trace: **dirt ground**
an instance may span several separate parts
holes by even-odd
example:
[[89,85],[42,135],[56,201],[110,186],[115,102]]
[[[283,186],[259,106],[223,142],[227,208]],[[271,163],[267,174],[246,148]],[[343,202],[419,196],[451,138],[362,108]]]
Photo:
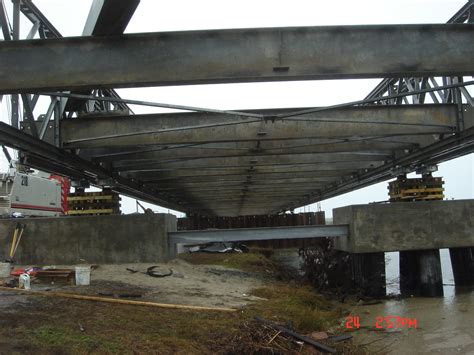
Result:
[[[345,312],[337,304],[318,295],[309,287],[290,280],[278,280],[276,271],[263,255],[211,255],[193,256],[158,265],[157,271],[165,273],[172,269],[172,276],[156,278],[143,274],[151,264],[100,265],[91,272],[91,284],[87,286],[76,286],[61,282],[32,282],[32,290],[45,290],[105,297],[157,302],[203,306],[236,308],[236,312],[212,312],[166,309],[85,301],[25,294],[0,290],[0,354],[105,354],[109,353],[152,354],[209,354],[290,353],[299,352],[309,354],[319,353],[310,345],[304,345],[280,334],[276,330],[256,322],[254,317],[258,315],[277,323],[286,325],[305,334],[322,331],[326,334],[338,334],[342,331],[339,324]],[[343,353],[353,353],[350,344],[335,345]],[[127,268],[139,271],[132,274]]]
[[[257,301],[258,297],[250,296],[250,291],[255,288],[264,286],[264,280],[256,278],[254,274],[234,269],[230,269],[216,265],[193,265],[179,259],[177,259],[165,264],[133,264],[101,265],[91,273],[91,285],[97,290],[101,289],[101,284],[105,284],[104,293],[108,290],[111,284],[124,284],[124,290],[143,294],[142,298],[151,301],[202,306],[240,307],[245,305],[250,301]],[[165,273],[172,269],[172,276],[158,278],[152,277],[144,273],[150,265],[159,265],[158,271]],[[80,288],[87,290],[88,286],[77,286],[75,287],[66,287],[66,289],[75,289]],[[135,273],[125,270],[128,268],[140,271]]]

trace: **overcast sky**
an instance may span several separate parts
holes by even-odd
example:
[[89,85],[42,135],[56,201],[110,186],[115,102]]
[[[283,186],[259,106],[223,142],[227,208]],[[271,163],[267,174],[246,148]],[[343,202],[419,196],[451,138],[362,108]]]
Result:
[[[125,33],[230,28],[373,24],[445,23],[467,1],[451,0],[406,0],[310,1],[296,0],[290,1],[263,0],[255,1],[243,0],[234,2],[211,0],[190,1],[179,0],[169,1],[142,0]],[[364,98],[380,80],[344,80],[205,85],[128,89],[117,90],[125,98],[221,109],[241,109],[283,107],[323,106],[356,100]],[[65,36],[81,35],[92,0],[65,1],[61,0],[34,0],[34,2],[60,32]],[[435,176],[443,176],[445,180],[446,197],[451,199],[474,198],[474,154],[442,164]],[[322,208],[329,217],[333,208],[350,204],[387,200],[387,183],[385,182],[322,202]],[[124,197],[121,207],[124,213],[135,212],[135,201]],[[165,112],[154,108],[131,106],[135,113]],[[25,36],[32,25],[23,19],[21,33]],[[7,108],[4,100],[1,112],[2,122],[7,120]],[[7,167],[3,159],[0,166],[2,172]],[[11,2],[6,1],[7,6],[11,16]],[[315,210],[315,206],[309,206],[304,210]],[[156,206],[148,205],[155,210],[162,210]]]

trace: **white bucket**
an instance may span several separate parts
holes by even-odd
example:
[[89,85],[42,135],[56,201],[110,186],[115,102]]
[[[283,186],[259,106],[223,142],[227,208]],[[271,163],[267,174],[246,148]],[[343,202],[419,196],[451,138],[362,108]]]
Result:
[[11,263],[1,262],[0,263],[0,278],[6,278],[10,277],[11,269]]
[[27,290],[29,290],[31,289],[30,284],[30,276],[27,274],[21,274],[19,278],[19,288]]
[[90,273],[91,271],[90,266],[76,266],[75,269],[75,277],[76,285],[89,285],[90,283]]

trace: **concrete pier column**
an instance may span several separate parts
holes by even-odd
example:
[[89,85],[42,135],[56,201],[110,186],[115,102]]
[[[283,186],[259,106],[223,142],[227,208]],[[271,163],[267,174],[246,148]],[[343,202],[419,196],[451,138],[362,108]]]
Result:
[[404,296],[419,295],[420,293],[419,271],[418,256],[418,251],[399,251],[399,263],[400,285],[400,293]]
[[439,249],[434,249],[430,250],[426,250],[418,251],[419,268],[420,282],[420,295],[427,297],[438,297],[443,296],[443,285],[440,255]]
[[356,287],[361,290],[361,292],[364,296],[375,297],[384,297],[386,294],[385,260],[384,252],[376,252],[370,253],[352,254],[352,270],[354,282]]
[[399,261],[400,267],[400,291],[403,296],[415,296],[434,297],[443,296],[442,274],[441,269],[440,255],[438,249],[432,249],[430,250],[406,251],[400,251],[400,257]]
[[474,286],[474,261],[473,248],[465,247],[467,248],[451,248],[449,249],[452,267],[455,283],[456,286]]

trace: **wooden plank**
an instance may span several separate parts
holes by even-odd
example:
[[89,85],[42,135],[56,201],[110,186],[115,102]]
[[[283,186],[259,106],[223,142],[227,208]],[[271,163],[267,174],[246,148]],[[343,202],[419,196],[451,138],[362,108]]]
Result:
[[92,214],[111,214],[114,212],[113,209],[90,209],[88,210],[70,210],[66,213],[69,215],[73,215]]
[[221,307],[210,307],[186,305],[174,304],[157,303],[153,302],[137,301],[125,300],[112,298],[108,298],[93,296],[89,296],[65,293],[55,292],[37,291],[20,289],[16,288],[0,287],[0,290],[5,291],[21,292],[25,294],[42,295],[42,296],[59,297],[67,298],[100,302],[115,303],[129,305],[143,306],[163,308],[178,309],[188,310],[205,311],[212,311],[235,312],[237,311],[237,309]]
[[103,200],[111,200],[115,197],[110,195],[106,195],[104,196],[68,196],[68,201],[84,201]]

